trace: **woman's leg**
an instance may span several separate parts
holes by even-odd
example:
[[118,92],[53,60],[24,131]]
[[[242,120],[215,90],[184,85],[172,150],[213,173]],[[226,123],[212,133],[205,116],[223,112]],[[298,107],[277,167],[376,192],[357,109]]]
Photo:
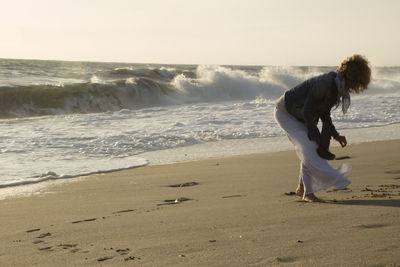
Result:
[[300,197],[303,197],[304,193],[304,186],[300,181],[296,189],[296,195]]
[[[288,129],[288,125],[292,120],[288,118],[289,117],[285,114],[276,109],[275,110],[275,119],[276,121],[285,132],[290,142],[294,145],[295,145],[287,129]],[[303,164],[300,160],[299,180],[298,185],[296,189],[296,195],[302,198],[304,197],[304,191],[305,193],[303,178]]]
[[296,195],[300,197],[303,197],[304,195],[304,185],[302,177],[302,164],[300,161],[299,181],[296,191]]
[[303,200],[309,202],[320,202],[322,201],[313,194],[314,193],[306,194],[305,193],[303,178],[303,174],[306,173],[307,173],[306,166],[305,167],[303,163],[300,163],[299,183],[296,191],[296,195],[300,197],[302,197]]

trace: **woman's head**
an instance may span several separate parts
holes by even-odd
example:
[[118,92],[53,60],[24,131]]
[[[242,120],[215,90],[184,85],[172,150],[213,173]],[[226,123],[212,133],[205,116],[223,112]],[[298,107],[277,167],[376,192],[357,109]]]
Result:
[[368,60],[363,56],[356,54],[352,56],[345,59],[337,69],[336,71],[341,73],[342,77],[345,79],[345,83],[346,87],[350,92],[359,93],[367,89],[370,82],[371,76],[371,71]]

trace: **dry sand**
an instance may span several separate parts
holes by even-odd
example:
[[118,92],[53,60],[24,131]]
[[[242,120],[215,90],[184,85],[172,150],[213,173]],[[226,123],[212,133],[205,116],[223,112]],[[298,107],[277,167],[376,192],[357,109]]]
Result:
[[[347,160],[355,165],[350,179],[352,183],[347,190],[339,191],[331,189],[317,194],[326,203],[304,203],[296,196],[284,194],[296,189],[299,164],[294,151],[237,156],[158,166],[151,166],[101,175],[95,175],[73,182],[47,189],[43,194],[0,201],[0,266],[64,266],[87,265],[92,266],[263,266],[399,266],[400,259],[400,140],[352,145],[344,149],[333,148],[338,157],[351,157],[333,162],[335,166]],[[185,183],[189,186],[169,187]]]

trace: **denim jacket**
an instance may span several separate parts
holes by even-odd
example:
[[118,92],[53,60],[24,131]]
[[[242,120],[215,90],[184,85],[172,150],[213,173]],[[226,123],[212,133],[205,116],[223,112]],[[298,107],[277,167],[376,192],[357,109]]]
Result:
[[331,109],[337,102],[338,91],[335,80],[337,73],[335,72],[329,72],[309,79],[289,90],[285,94],[285,106],[288,112],[298,120],[305,123],[307,127],[309,140],[315,140],[321,136],[317,126],[319,119],[322,119],[323,127],[327,127],[329,135],[334,137],[338,135],[338,134],[332,122],[330,114]]

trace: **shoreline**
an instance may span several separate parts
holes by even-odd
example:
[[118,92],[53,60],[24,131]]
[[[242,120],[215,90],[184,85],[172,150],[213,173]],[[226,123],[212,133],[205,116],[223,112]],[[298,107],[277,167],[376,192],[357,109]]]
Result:
[[[142,157],[148,160],[150,165],[158,165],[200,160],[210,158],[232,156],[245,155],[257,153],[266,153],[284,151],[294,150],[293,146],[285,135],[281,136],[276,136],[265,138],[241,139],[231,139],[212,142],[208,142],[185,147],[172,148],[159,151],[151,151],[136,155]],[[358,144],[371,142],[396,140],[400,139],[400,122],[387,125],[362,128],[339,129],[340,134],[347,136],[349,144]],[[341,146],[336,141],[332,141],[330,146],[335,147]]]
[[69,265],[97,265],[103,263],[118,266],[131,263],[143,266],[263,266],[268,265],[325,266],[384,265],[395,266],[400,263],[400,257],[398,253],[400,236],[400,174],[398,154],[400,147],[400,140],[392,140],[349,145],[347,149],[332,147],[333,153],[346,159],[331,162],[335,167],[345,161],[351,161],[354,166],[349,189],[337,191],[331,188],[318,194],[326,203],[305,203],[289,193],[296,188],[299,162],[293,150],[286,151],[214,158],[164,165],[155,165],[87,177],[76,181],[46,188],[43,193],[21,198],[1,200],[0,265],[22,266],[31,264],[40,266]]
[[[214,158],[235,156],[293,150],[293,146],[286,136],[273,136],[275,137],[244,139],[231,139],[205,143],[156,151],[145,152],[134,156],[139,161],[144,160],[148,162],[146,165],[123,168],[114,170],[96,171],[87,174],[75,175],[67,175],[59,178],[53,177],[45,178],[46,181],[38,182],[29,181],[25,184],[14,186],[0,187],[0,201],[5,199],[12,198],[25,197],[34,194],[39,194],[48,187],[71,182],[96,174],[103,174],[125,170],[133,169],[149,165],[160,165],[194,161]],[[364,128],[340,129],[339,132],[347,137],[349,144],[358,144],[379,141],[400,140],[400,122],[387,125]],[[334,141],[330,143],[332,147],[339,147],[338,143]]]

